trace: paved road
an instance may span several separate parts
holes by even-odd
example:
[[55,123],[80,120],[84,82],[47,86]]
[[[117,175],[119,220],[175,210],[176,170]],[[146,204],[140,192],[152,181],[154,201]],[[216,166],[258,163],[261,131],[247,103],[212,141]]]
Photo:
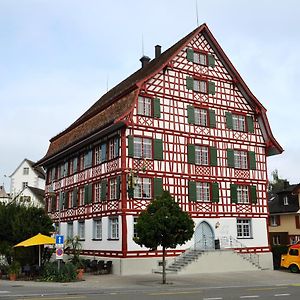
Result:
[[210,300],[249,299],[300,300],[300,274],[292,274],[288,272],[280,271],[253,271],[251,272],[223,273],[213,274],[186,275],[182,276],[176,275],[168,276],[168,284],[164,285],[161,284],[161,277],[157,275],[133,276],[124,276],[104,275],[100,276],[86,275],[85,281],[70,283],[51,283],[23,281],[12,282],[4,280],[0,282],[0,300],[8,299],[45,300],[58,300],[62,299],[69,300],[76,299],[81,300],[108,299],[113,300],[118,299],[128,299],[132,300],[139,299],[149,299],[153,300],[160,299],[170,299],[174,300],[185,299]]

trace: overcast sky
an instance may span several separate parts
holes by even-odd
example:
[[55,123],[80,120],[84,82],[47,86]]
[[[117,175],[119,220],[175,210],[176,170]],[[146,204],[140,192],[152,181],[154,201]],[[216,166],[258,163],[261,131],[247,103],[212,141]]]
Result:
[[[9,191],[9,182],[5,175],[11,175],[24,158],[36,161],[44,156],[48,147],[50,138],[62,131],[90,107],[107,89],[112,87],[138,69],[140,65],[139,59],[142,55],[142,39],[144,43],[144,54],[153,58],[155,45],[160,44],[164,51],[197,27],[196,0],[116,0],[112,1],[94,0],[0,0],[0,99],[1,103],[0,118],[0,184],[5,183],[5,187]],[[299,168],[300,139],[299,120],[300,104],[298,90],[300,83],[300,25],[300,3],[296,0],[208,0],[198,0],[198,14],[199,24],[206,23],[246,83],[254,94],[267,109],[267,115],[274,135],[285,150],[283,154],[268,158],[268,173],[277,168],[281,177],[286,178],[292,183],[300,183]]]

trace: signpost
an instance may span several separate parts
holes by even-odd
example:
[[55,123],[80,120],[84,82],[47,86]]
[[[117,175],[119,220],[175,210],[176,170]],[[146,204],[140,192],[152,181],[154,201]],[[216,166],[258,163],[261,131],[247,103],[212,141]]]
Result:
[[[64,236],[62,235],[56,235],[56,259],[60,260],[63,259],[64,249]],[[60,264],[57,266],[60,267]]]

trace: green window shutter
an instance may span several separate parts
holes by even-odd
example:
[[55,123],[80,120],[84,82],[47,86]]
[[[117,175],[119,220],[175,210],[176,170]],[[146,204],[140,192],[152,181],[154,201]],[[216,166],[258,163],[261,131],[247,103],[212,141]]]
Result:
[[230,129],[233,129],[233,123],[232,114],[229,112],[225,112],[226,122],[226,127]]
[[64,205],[65,203],[65,208],[69,208],[69,192],[65,192],[65,198]]
[[211,184],[212,192],[212,202],[216,202],[215,203],[219,202],[219,187],[218,183],[213,183]]
[[215,58],[212,54],[208,54],[208,66],[215,67]]
[[234,150],[232,149],[227,149],[227,161],[228,167],[234,167]]
[[63,163],[60,167],[60,178],[63,178],[64,176],[64,167],[65,167]]
[[231,198],[231,202],[233,203],[237,203],[237,185],[235,184],[231,184],[230,186]]
[[121,185],[121,176],[118,176],[117,179],[117,188],[116,186],[117,190],[117,199],[120,199]]
[[246,117],[247,125],[248,132],[253,133],[254,133],[254,125],[253,118],[250,116],[248,116]]
[[208,81],[208,93],[214,95],[215,93],[215,82]]
[[69,174],[68,166],[68,162],[69,161],[65,162],[65,167],[64,165],[65,172],[65,176],[68,176]]
[[189,90],[193,90],[194,86],[194,82],[193,77],[187,76],[186,79],[186,88]]
[[191,144],[189,144],[187,145],[188,149],[188,163],[193,164],[195,164],[195,145]]
[[155,139],[153,140],[154,146],[154,154],[153,156],[155,160],[163,160],[163,143],[162,139]]
[[255,152],[251,151],[248,152],[249,162],[249,168],[252,170],[256,170],[256,161]]
[[62,210],[64,206],[64,195],[65,197],[64,192],[60,192],[59,197],[59,202],[60,210]]
[[154,98],[153,101],[153,117],[158,118],[162,117],[161,116],[160,101],[160,99],[158,98]]
[[78,160],[76,156],[73,161],[73,173],[76,173],[77,171],[78,164]]
[[211,128],[215,128],[216,127],[216,123],[215,110],[210,109],[209,112],[209,125]]
[[107,161],[106,160],[106,143],[102,143],[104,144],[101,144],[101,162]]
[[213,166],[217,166],[217,148],[215,147],[210,147],[210,165]]
[[89,193],[88,203],[92,203],[93,193],[93,188],[92,184],[89,184],[88,187],[88,195]]
[[250,186],[250,192],[251,202],[254,204],[258,203],[257,202],[257,197],[256,186]]
[[154,178],[153,181],[153,186],[154,184],[153,189],[154,193],[153,198],[156,198],[162,195],[163,191],[163,182],[162,178]]
[[88,168],[92,166],[92,150],[90,150],[86,152],[84,158],[84,168]]
[[191,62],[195,61],[194,60],[194,53],[193,49],[189,48],[186,50],[187,56],[187,60]]
[[105,201],[106,200],[107,188],[107,180],[105,179],[106,180],[102,180],[101,183],[101,201]]
[[194,106],[190,105],[189,106],[188,104],[187,109],[188,123],[193,124],[195,124],[195,111]]
[[129,157],[133,157],[134,155],[134,145],[133,136],[128,136],[128,155]]
[[84,204],[88,204],[89,202],[89,189],[88,185],[85,185],[84,188]]
[[73,207],[77,207],[78,203],[78,191],[76,187],[73,191],[73,201],[72,205]]
[[193,202],[197,201],[196,196],[196,182],[194,181],[189,181],[188,184],[188,189],[189,201],[192,201]]

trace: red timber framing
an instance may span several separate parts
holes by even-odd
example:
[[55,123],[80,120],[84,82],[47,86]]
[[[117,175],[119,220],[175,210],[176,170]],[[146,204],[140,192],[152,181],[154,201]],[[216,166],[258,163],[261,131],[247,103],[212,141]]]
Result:
[[[106,198],[96,202],[94,189],[91,195],[92,201],[76,207],[61,207],[60,222],[118,216],[120,224],[120,248],[112,250],[103,242],[103,248],[95,250],[85,249],[84,254],[88,255],[114,257],[153,257],[162,255],[160,251],[143,251],[135,244],[136,249],[131,245],[132,230],[129,218],[137,215],[152,201],[146,197],[129,199],[127,193],[127,181],[129,172],[145,169],[139,176],[152,179],[151,194],[154,195],[154,179],[161,179],[163,188],[170,191],[184,211],[188,212],[196,220],[223,220],[234,218],[263,219],[263,230],[267,230],[266,221],[268,217],[267,198],[267,178],[266,157],[284,151],[273,136],[266,115],[266,110],[251,92],[205,24],[203,24],[143,68],[132,75],[106,94],[94,105],[67,129],[52,140],[47,154],[39,163],[51,171],[53,167],[58,168],[72,158],[108,141],[115,136],[119,136],[119,156],[95,165],[94,158],[90,167],[61,178],[47,181],[46,194],[49,203],[48,210],[54,221],[59,220],[58,197],[60,191],[67,192],[88,185],[119,178],[120,195],[119,199],[109,200],[110,187],[108,183]],[[213,201],[191,201],[189,182],[203,182],[218,188],[218,197]],[[152,157],[146,160],[130,155],[129,138],[146,138],[152,141]],[[209,152],[209,162],[214,156],[214,163],[199,164],[189,161],[189,145],[200,145],[207,148]],[[159,114],[148,116],[137,113],[138,96],[150,97],[153,110],[155,105],[159,105]],[[239,203],[233,200],[233,186],[249,186],[249,202]],[[198,125],[190,119],[190,113],[199,108],[204,109],[207,113],[207,126]],[[193,63],[187,56],[188,49],[205,53],[208,64]],[[235,151],[244,152],[247,160],[247,168],[237,167],[230,162]],[[265,245],[250,246],[238,251],[262,253],[270,251],[267,241]],[[244,117],[244,130],[233,130],[231,122],[234,115]],[[154,158],[154,143],[159,140],[162,144],[162,158]],[[194,79],[202,81],[205,86],[204,92],[194,91]],[[56,194],[56,209],[51,208],[51,187]],[[175,249],[168,252],[170,256],[179,255],[183,250]],[[251,193],[255,193],[255,201],[251,201]],[[77,135],[81,137],[76,140]]]

